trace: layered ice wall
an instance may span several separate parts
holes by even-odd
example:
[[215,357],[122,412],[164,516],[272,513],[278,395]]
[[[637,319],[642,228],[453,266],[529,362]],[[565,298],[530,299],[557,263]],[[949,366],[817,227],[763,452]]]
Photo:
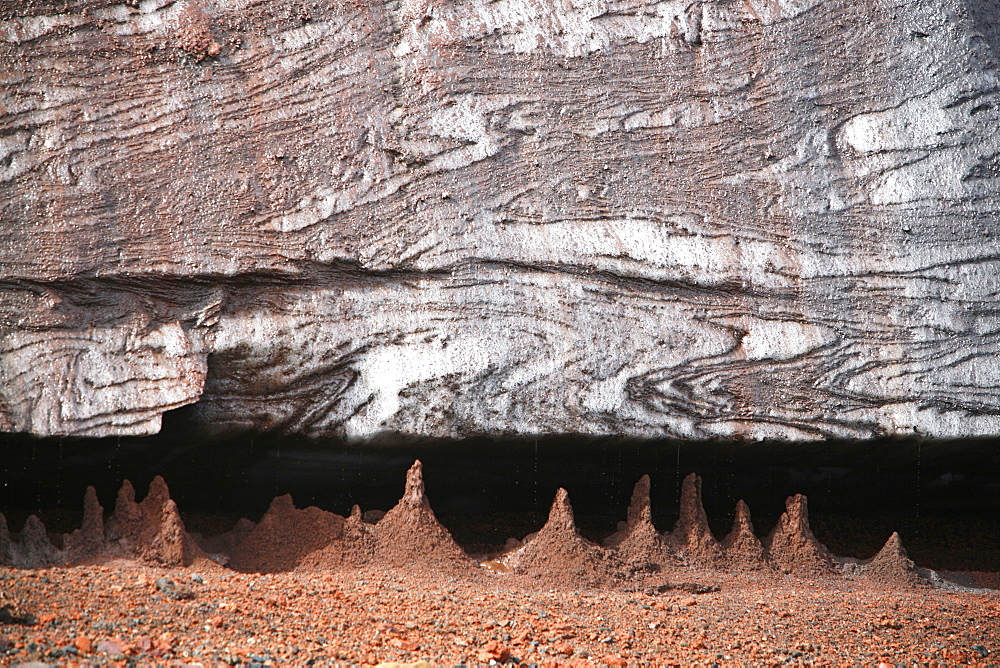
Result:
[[0,14],[0,57],[8,64],[0,104],[0,430],[52,435],[154,434],[165,411],[196,402],[202,423],[220,430],[264,430],[361,439],[385,432],[444,437],[562,433],[799,440],[913,434],[941,437],[1000,434],[1000,321],[995,307],[1000,263],[998,16],[995,4],[972,0],[828,0],[554,2],[550,0],[247,3],[230,0],[109,4],[95,0],[23,6]]

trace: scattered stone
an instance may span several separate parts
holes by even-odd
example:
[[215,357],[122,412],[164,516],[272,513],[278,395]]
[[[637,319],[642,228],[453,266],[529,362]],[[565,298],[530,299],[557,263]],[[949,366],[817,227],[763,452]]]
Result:
[[90,639],[85,636],[78,636],[73,640],[73,645],[80,653],[87,654],[91,653],[93,650],[93,645]]
[[112,655],[124,655],[127,649],[124,643],[118,640],[110,639],[98,641],[96,648],[96,652]]
[[0,624],[12,624],[32,626],[37,622],[36,616],[28,610],[24,601],[13,597],[7,592],[0,590]]
[[723,540],[721,544],[726,560],[726,567],[730,570],[739,570],[743,571],[758,570],[770,567],[763,545],[757,537],[754,530],[748,507],[744,501],[740,500],[736,507],[736,513],[732,530]]
[[816,539],[809,526],[807,500],[803,494],[797,494],[786,499],[786,509],[765,542],[768,557],[783,572],[798,575],[822,575],[834,573],[836,564],[835,559],[826,547]]
[[195,598],[195,592],[189,587],[178,583],[170,577],[158,577],[155,583],[156,587],[160,591],[167,597],[176,600],[183,600]]
[[702,501],[702,479],[692,472],[683,480],[680,504],[680,515],[673,531],[667,537],[668,544],[688,565],[710,568],[718,568],[724,566],[725,558],[721,547],[710,530]]
[[494,662],[499,663],[503,663],[509,660],[511,655],[508,647],[499,641],[494,640],[489,642],[478,651],[477,656],[477,660],[486,663]]
[[199,62],[208,58],[217,56],[221,53],[222,47],[214,38],[211,29],[211,19],[194,1],[185,4],[184,8],[178,17],[179,27],[174,36],[180,48],[193,57]]

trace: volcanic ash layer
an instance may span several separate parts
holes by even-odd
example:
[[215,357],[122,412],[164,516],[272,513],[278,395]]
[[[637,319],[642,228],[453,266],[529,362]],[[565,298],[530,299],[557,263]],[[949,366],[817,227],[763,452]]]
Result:
[[119,491],[114,510],[106,521],[94,488],[86,489],[82,526],[62,539],[62,550],[52,543],[39,517],[30,516],[16,538],[10,534],[5,517],[0,513],[0,566],[35,568],[100,562],[118,558],[130,558],[165,566],[217,567],[213,562],[244,572],[357,569],[364,566],[444,572],[454,576],[485,577],[489,571],[549,587],[592,588],[651,586],[660,590],[694,587],[692,583],[677,585],[686,572],[780,572],[799,577],[862,577],[885,586],[927,586],[930,582],[907,556],[898,534],[893,534],[880,552],[868,561],[836,558],[810,531],[806,497],[790,496],[781,519],[763,542],[757,538],[746,503],[738,502],[732,531],[719,543],[710,530],[701,495],[701,479],[693,473],[684,478],[679,517],[672,532],[661,534],[652,523],[649,476],[644,476],[635,484],[625,523],[600,546],[580,536],[566,489],[558,489],[545,525],[522,541],[510,539],[511,549],[477,566],[434,515],[426,494],[421,461],[416,461],[407,473],[404,495],[388,513],[364,513],[355,505],[346,518],[316,507],[296,508],[290,495],[278,496],[257,524],[242,518],[230,532],[207,538],[189,534],[162,477],[154,478],[143,501],[136,503],[134,487],[126,480]]

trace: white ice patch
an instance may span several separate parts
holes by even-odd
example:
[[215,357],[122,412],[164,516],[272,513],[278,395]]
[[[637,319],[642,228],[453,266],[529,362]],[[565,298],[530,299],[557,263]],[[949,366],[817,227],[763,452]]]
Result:
[[343,424],[347,438],[362,438],[378,434],[401,408],[400,393],[412,385],[456,373],[468,374],[483,371],[489,366],[490,348],[477,339],[451,340],[447,346],[438,338],[430,341],[377,347],[365,354],[355,367],[359,374],[353,395],[371,398],[366,407]]
[[38,38],[60,27],[77,27],[87,21],[83,16],[65,15],[47,15],[15,19],[0,22],[0,38],[9,43],[17,44]]
[[745,324],[748,334],[742,339],[742,348],[747,360],[786,360],[798,357],[837,340],[836,333],[827,327],[803,323],[769,320],[749,319]]
[[635,3],[612,7],[603,0],[577,0],[560,4],[551,0],[474,0],[467,2],[440,5],[432,9],[424,2],[416,0],[401,4],[402,20],[410,25],[396,51],[398,57],[429,51],[448,44],[492,35],[503,47],[515,53],[529,53],[544,49],[563,56],[576,57],[602,50],[614,43],[629,40],[643,42],[678,34],[685,35],[691,31],[687,16],[693,3],[689,0],[668,0],[651,4]]

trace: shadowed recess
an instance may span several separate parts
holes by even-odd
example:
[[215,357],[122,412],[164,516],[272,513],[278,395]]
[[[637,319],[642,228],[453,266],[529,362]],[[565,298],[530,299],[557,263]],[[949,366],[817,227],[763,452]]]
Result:
[[364,510],[389,510],[401,496],[404,473],[416,457],[423,460],[427,493],[439,518],[467,551],[487,552],[541,527],[556,488],[569,490],[581,535],[598,542],[615,531],[636,480],[645,473],[651,477],[652,521],[663,532],[677,521],[680,482],[691,471],[702,476],[704,504],[712,532],[720,541],[731,528],[737,502],[742,498],[752,510],[756,533],[763,538],[776,524],[787,497],[800,492],[808,497],[814,533],[837,554],[865,558],[873,556],[893,531],[900,531],[913,558],[927,567],[996,570],[1000,562],[1000,457],[996,442],[983,440],[839,442],[816,444],[646,441],[560,437],[538,439],[429,441],[391,440],[365,444],[260,436],[218,441],[198,435],[181,410],[169,416],[163,433],[154,437],[110,439],[43,439],[9,436],[0,441],[0,508],[16,531],[31,513],[39,514],[50,531],[68,532],[80,524],[80,501],[88,484],[95,486],[104,508],[110,508],[122,479],[129,479],[143,492],[156,475],[164,476],[189,528],[206,533],[227,531],[240,516],[258,521],[276,495],[291,494],[297,507],[315,506],[346,516],[356,502]]

